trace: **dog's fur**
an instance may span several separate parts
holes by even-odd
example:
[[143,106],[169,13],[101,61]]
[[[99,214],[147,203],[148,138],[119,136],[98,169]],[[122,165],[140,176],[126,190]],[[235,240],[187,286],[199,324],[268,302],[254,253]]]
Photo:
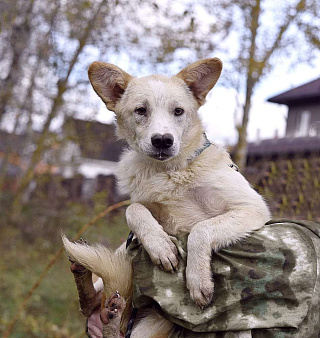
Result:
[[[122,156],[117,173],[120,188],[125,193],[130,193],[133,204],[128,207],[126,215],[128,225],[139,239],[154,263],[167,271],[174,271],[178,264],[177,250],[168,235],[178,236],[188,234],[188,252],[186,274],[187,285],[191,297],[201,309],[211,303],[214,287],[210,270],[211,251],[225,247],[247,236],[250,232],[263,226],[270,217],[268,208],[263,200],[250,186],[241,174],[235,170],[228,154],[223,148],[213,145],[207,148],[197,157],[196,151],[202,148],[205,142],[202,124],[197,113],[198,109],[204,102],[207,94],[217,82],[222,69],[222,63],[218,58],[199,61],[187,67],[172,78],[156,75],[140,78],[132,77],[114,65],[98,62],[94,62],[89,69],[89,77],[94,89],[110,110],[116,113],[118,137],[126,139],[130,147]],[[118,290],[130,304],[131,284],[131,271],[130,260],[126,255],[123,247],[114,254],[101,247],[94,249],[87,246],[73,244],[64,239],[66,250],[70,257],[103,278],[106,293],[110,296],[112,291]],[[135,325],[132,337],[166,337],[173,325],[162,318],[152,309]],[[161,136],[163,141],[169,135],[169,147],[162,144],[156,146],[152,140],[155,135]]]

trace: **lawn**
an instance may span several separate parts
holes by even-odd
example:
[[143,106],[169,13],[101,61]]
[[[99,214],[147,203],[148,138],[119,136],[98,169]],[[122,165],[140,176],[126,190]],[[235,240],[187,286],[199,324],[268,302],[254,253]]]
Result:
[[[53,256],[61,247],[60,231],[64,232],[71,239],[83,225],[106,207],[103,203],[103,198],[99,195],[93,204],[88,205],[78,202],[69,202],[59,203],[47,200],[36,200],[29,203],[25,206],[19,220],[15,222],[9,222],[5,202],[1,203],[0,209],[3,217],[0,221],[1,230],[0,245],[0,309],[1,313],[0,326],[0,335],[4,334],[6,328],[17,312],[18,308]],[[57,260],[27,303],[12,331],[10,337],[84,337],[85,319],[79,311],[76,288],[69,267],[69,262],[64,252]],[[83,237],[91,243],[100,242],[110,247],[115,248],[125,241],[129,231],[125,223],[124,208],[120,210],[112,212],[90,227]]]

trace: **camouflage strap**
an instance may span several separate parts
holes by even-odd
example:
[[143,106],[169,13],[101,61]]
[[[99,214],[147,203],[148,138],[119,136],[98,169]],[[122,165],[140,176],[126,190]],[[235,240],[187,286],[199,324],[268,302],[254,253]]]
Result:
[[134,237],[134,234],[131,230],[130,232],[127,239],[126,244],[126,249],[128,248]]
[[125,337],[126,338],[130,338],[131,336],[132,331],[134,323],[138,310],[137,308],[133,308],[131,315],[131,316],[128,323],[126,332]]
[[215,285],[215,293],[212,305],[203,310],[198,309],[192,301],[185,286],[186,248],[186,238],[178,239],[172,238],[181,254],[178,270],[174,275],[167,273],[154,266],[145,250],[133,240],[128,248],[137,254],[133,260],[134,274],[134,284],[133,303],[135,307],[140,308],[152,303],[158,306],[162,315],[177,324],[175,331],[171,336],[181,338],[204,337],[236,337],[240,332],[242,337],[318,337],[320,330],[320,266],[320,224],[313,222],[296,222],[285,220],[269,222],[266,226],[240,242],[212,255],[212,268]]

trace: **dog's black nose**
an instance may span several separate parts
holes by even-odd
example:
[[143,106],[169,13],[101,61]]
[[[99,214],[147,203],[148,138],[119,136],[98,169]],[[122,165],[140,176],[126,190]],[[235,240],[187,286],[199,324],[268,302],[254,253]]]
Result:
[[166,133],[162,135],[157,133],[158,134],[154,134],[151,138],[151,142],[154,147],[160,149],[167,149],[171,147],[173,145],[174,141],[174,137],[170,133]]

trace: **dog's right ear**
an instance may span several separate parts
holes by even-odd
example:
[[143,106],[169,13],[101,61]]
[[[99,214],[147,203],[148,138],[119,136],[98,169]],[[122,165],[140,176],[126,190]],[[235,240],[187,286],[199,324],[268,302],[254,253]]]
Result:
[[116,103],[121,97],[129,83],[132,78],[133,77],[118,67],[114,65],[102,62],[93,62],[90,66],[88,70],[89,79],[95,91],[105,103],[108,109],[114,111]]

